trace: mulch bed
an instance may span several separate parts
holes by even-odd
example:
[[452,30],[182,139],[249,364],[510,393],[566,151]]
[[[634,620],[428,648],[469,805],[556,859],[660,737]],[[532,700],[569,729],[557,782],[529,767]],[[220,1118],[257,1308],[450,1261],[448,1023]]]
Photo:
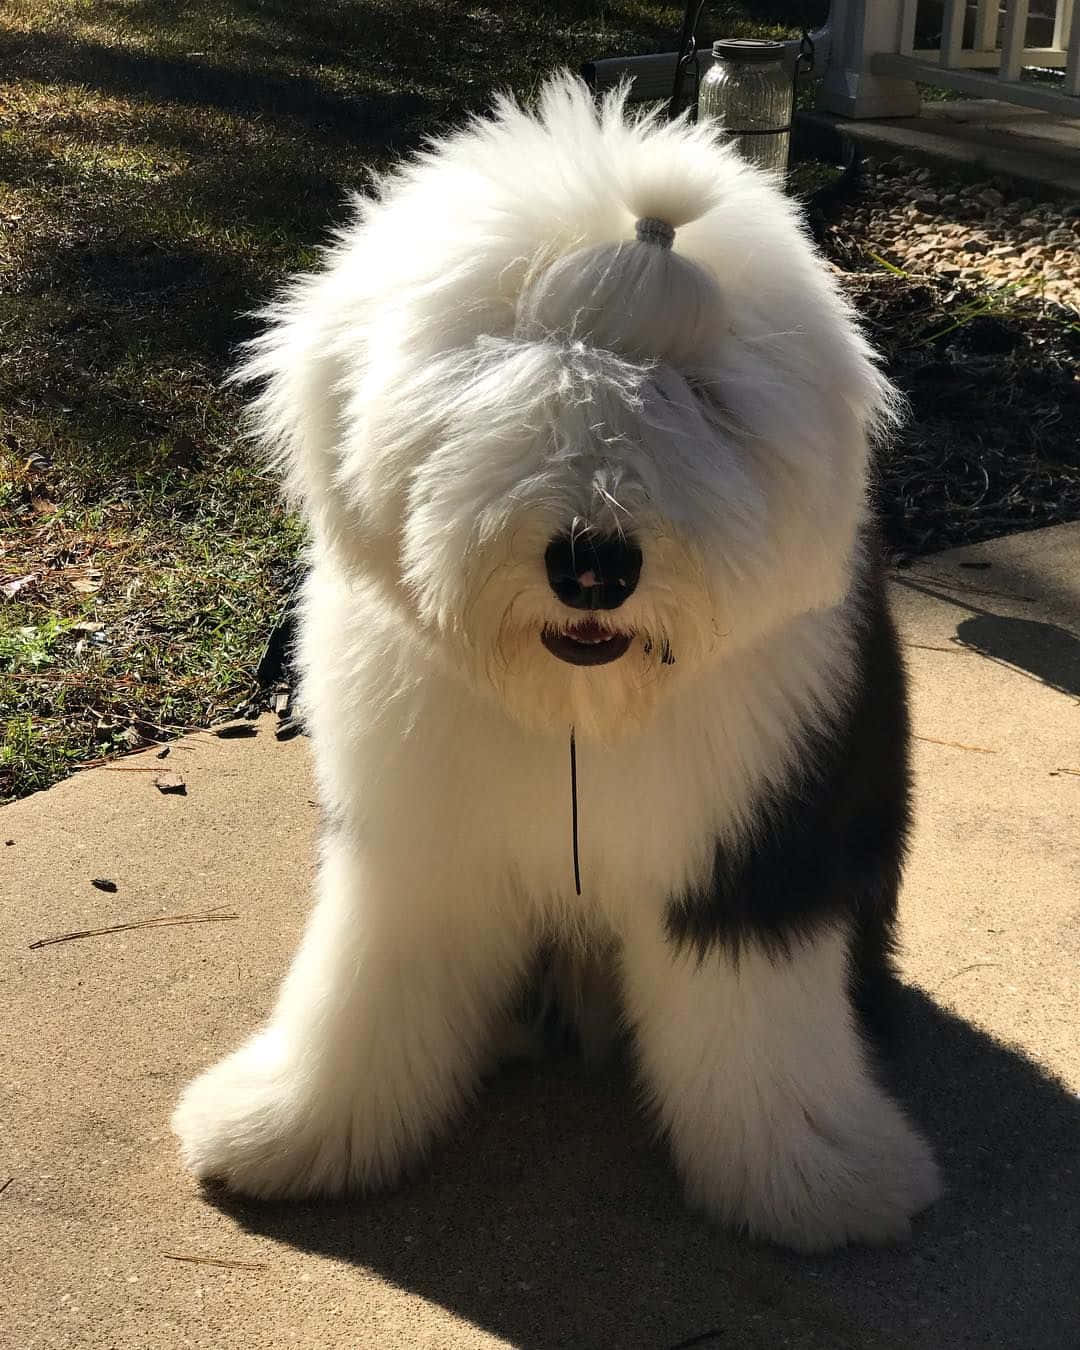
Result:
[[865,263],[858,243],[841,228],[826,229],[822,243],[829,258],[845,271],[840,281],[866,322],[869,337],[884,355],[888,374],[907,397],[911,411],[904,427],[880,453],[876,497],[888,544],[897,560],[1029,529],[1080,519],[1080,323],[1076,312],[1046,303],[1002,306],[942,278],[902,276]]

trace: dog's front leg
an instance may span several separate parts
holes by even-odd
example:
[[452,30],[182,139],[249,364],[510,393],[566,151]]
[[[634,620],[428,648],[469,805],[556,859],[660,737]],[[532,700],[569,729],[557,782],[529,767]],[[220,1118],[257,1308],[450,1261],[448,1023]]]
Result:
[[641,1069],[692,1199],[718,1220],[800,1250],[820,1251],[851,1241],[889,1241],[907,1236],[910,1217],[932,1202],[939,1192],[937,1169],[928,1147],[873,1078],[848,997],[847,945],[843,931],[825,927],[809,939],[792,938],[787,953],[767,954],[751,941],[735,957],[720,947],[699,955],[672,945],[656,921],[628,934],[624,954],[625,999],[636,1036]]
[[425,875],[418,855],[392,859],[368,855],[341,836],[328,841],[320,871],[317,903],[269,1023],[242,1047],[196,1079],[185,1090],[172,1119],[186,1165],[200,1177],[220,1179],[232,1189],[259,1196],[303,1195],[390,1184],[424,1151],[434,1134],[464,1103],[478,1075],[492,1020],[519,960],[518,942],[509,925],[504,932],[467,892],[457,898],[444,892],[455,885],[454,877]]

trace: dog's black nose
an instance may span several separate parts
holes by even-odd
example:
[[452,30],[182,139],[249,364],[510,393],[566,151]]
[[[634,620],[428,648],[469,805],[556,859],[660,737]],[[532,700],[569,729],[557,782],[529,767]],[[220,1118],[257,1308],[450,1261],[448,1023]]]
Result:
[[545,553],[545,564],[551,588],[562,602],[572,608],[584,610],[610,610],[619,607],[634,591],[639,579],[642,563],[642,552],[632,540],[618,535],[603,535],[582,531],[574,535],[559,535],[550,542]]

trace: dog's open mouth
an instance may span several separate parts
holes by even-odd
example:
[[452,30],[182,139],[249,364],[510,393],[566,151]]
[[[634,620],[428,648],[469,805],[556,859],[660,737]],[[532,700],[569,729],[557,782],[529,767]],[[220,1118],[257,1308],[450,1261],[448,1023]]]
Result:
[[564,629],[544,628],[541,634],[542,643],[556,657],[571,664],[586,666],[606,664],[618,659],[627,651],[633,640],[633,634],[625,632],[612,632],[593,619],[585,619]]

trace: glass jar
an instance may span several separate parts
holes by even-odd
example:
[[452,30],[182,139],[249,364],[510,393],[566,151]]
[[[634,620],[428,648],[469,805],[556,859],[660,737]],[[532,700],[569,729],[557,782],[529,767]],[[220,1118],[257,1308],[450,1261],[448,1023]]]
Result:
[[784,44],[774,40],[726,39],[715,42],[712,49],[714,62],[700,82],[698,109],[699,120],[710,119],[719,124],[744,158],[761,168],[781,176],[787,171],[793,103],[793,78],[783,65]]

